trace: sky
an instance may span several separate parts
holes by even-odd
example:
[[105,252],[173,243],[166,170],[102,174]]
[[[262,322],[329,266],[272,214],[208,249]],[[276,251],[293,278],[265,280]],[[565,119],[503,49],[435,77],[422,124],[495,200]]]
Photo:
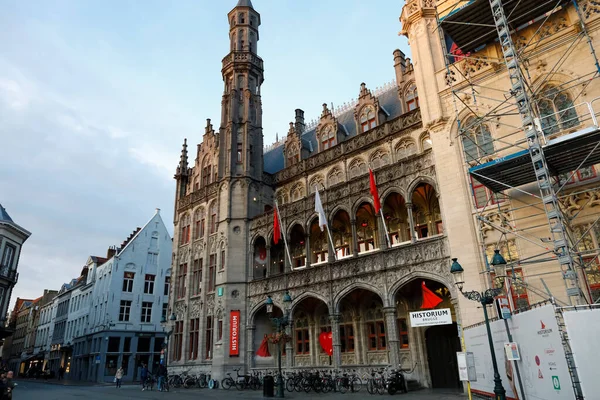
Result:
[[[105,256],[108,246],[120,244],[136,227],[144,225],[159,207],[163,219],[172,234],[175,182],[173,178],[184,137],[192,147],[201,140],[208,117],[218,129],[222,91],[221,60],[229,51],[227,14],[238,0],[117,1],[41,0],[3,0],[0,18],[0,202],[16,223],[33,233],[23,247],[19,265],[19,280],[12,294],[11,306],[17,298],[37,298],[46,289],[56,289],[79,274],[89,255]],[[337,106],[358,96],[361,81],[372,89],[394,80],[393,50],[399,48],[411,56],[405,37],[399,37],[402,0],[251,0],[261,17],[258,55],[264,60],[265,82],[262,88],[264,144],[268,145],[286,134],[296,108],[304,109],[307,121],[319,117],[324,102]]]

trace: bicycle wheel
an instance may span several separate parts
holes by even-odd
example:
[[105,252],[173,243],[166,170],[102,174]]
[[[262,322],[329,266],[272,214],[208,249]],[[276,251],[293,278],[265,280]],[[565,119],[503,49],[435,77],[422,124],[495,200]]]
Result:
[[290,378],[289,380],[288,378],[285,384],[286,390],[289,392],[293,392],[295,384],[294,379]]
[[302,384],[304,379],[302,378],[296,378],[294,382],[294,390],[297,392],[301,392],[303,389],[303,384]]
[[305,378],[304,378],[301,383],[301,386],[303,390],[307,393],[308,393],[311,391],[312,387],[312,385],[309,379]]
[[229,390],[234,384],[233,379],[229,377],[226,378],[224,378],[221,382],[221,386],[224,388],[222,389]]
[[344,394],[346,393],[348,389],[347,378],[345,378],[341,377],[336,380],[336,390],[341,393]]
[[358,392],[361,390],[362,386],[362,381],[358,376],[354,376],[351,380],[350,383],[350,387],[352,392]]
[[322,389],[323,393],[327,393],[331,391],[333,387],[332,381],[331,378],[326,378],[323,380]]
[[372,378],[367,379],[366,388],[369,394],[373,395],[374,394],[377,392],[375,385],[375,380]]

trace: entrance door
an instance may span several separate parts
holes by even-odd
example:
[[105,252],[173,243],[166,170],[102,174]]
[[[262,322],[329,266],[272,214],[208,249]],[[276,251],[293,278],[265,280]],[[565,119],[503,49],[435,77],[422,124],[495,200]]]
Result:
[[457,332],[457,326],[454,322],[452,325],[444,325],[429,327],[425,333],[429,368],[433,388],[461,388],[461,384],[458,377],[458,369],[456,356],[456,352],[460,351],[460,343]]

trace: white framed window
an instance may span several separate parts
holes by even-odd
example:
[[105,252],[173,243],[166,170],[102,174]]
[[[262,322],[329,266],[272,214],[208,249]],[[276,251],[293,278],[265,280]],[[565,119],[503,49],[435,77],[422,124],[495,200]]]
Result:
[[141,322],[144,323],[150,323],[151,321],[152,308],[153,304],[152,302],[142,302],[141,317]]
[[154,290],[155,275],[150,274],[146,274],[145,276],[144,291],[145,294],[153,294]]
[[11,268],[13,262],[16,249],[15,247],[7,243],[4,250],[2,258],[1,267]]
[[120,305],[119,317],[119,321],[124,322],[128,322],[130,319],[131,303],[133,302],[126,300],[121,300]]
[[133,292],[133,286],[135,274],[134,272],[124,272],[123,286],[122,290],[124,291],[122,292]]

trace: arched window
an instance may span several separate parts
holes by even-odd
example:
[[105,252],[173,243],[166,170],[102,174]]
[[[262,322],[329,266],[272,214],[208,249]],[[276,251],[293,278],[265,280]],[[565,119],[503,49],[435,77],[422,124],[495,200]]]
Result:
[[194,231],[194,238],[196,239],[203,238],[205,233],[205,221],[206,217],[204,208],[201,208],[196,211],[194,219],[195,224]]
[[418,94],[416,85],[413,82],[409,87],[405,93],[405,98],[408,111],[410,111],[414,110],[419,107],[419,105]]
[[416,153],[416,146],[415,144],[412,140],[408,139],[403,139],[405,140],[401,140],[396,146],[395,149],[396,155],[398,160],[405,158]]
[[343,178],[342,174],[340,170],[336,168],[335,168],[329,173],[328,178],[328,187],[330,187],[342,182]]
[[382,308],[378,304],[373,304],[366,310],[365,319],[367,329],[368,345],[368,350],[386,350],[387,346],[385,323]]
[[351,179],[367,173],[368,171],[366,163],[361,159],[357,158],[350,163],[349,168],[349,178]]
[[287,158],[287,165],[285,166],[290,166],[295,164],[299,162],[300,160],[300,152],[297,144],[292,144],[286,148]]
[[310,354],[310,346],[309,327],[309,323],[308,318],[304,312],[300,312],[294,319],[295,336],[296,348],[296,354]]
[[371,157],[370,162],[374,170],[378,168],[386,165],[389,164],[390,160],[389,154],[387,152],[380,150],[376,150]]
[[215,201],[211,204],[210,209],[210,234],[212,234],[216,232],[217,226],[217,208],[216,201]]
[[318,190],[322,192],[324,189],[324,181],[322,175],[318,175],[314,177],[310,180],[308,191],[310,195],[311,194],[315,193],[315,187],[319,189]]
[[568,129],[579,125],[579,120],[571,98],[568,93],[559,91],[554,85],[547,85],[540,93],[540,97],[538,100],[538,104],[542,127],[543,131],[545,135],[556,133],[562,130]]
[[181,222],[181,227],[180,244],[185,244],[189,243],[190,239],[190,218],[189,214],[186,214],[182,217]]
[[365,132],[370,129],[374,128],[376,125],[376,121],[374,107],[368,106],[362,109],[360,116],[361,132]]
[[211,183],[212,175],[212,170],[210,162],[210,157],[206,156],[203,162],[202,169],[202,182],[203,186],[206,186]]
[[325,127],[321,136],[321,150],[326,150],[331,147],[335,145],[336,143],[335,130],[334,132],[333,126],[329,125]]
[[296,201],[300,199],[304,196],[304,192],[303,187],[301,184],[297,184],[292,187],[292,188],[290,192],[291,201]]
[[427,134],[428,135],[424,135],[421,140],[421,146],[423,151],[425,151],[432,148],[432,141],[429,135]]
[[465,127],[462,133],[462,139],[464,155],[467,162],[471,162],[476,160],[483,156],[490,155],[494,152],[494,148],[491,134],[488,126],[478,121],[475,117],[472,117],[467,119],[463,126]]

